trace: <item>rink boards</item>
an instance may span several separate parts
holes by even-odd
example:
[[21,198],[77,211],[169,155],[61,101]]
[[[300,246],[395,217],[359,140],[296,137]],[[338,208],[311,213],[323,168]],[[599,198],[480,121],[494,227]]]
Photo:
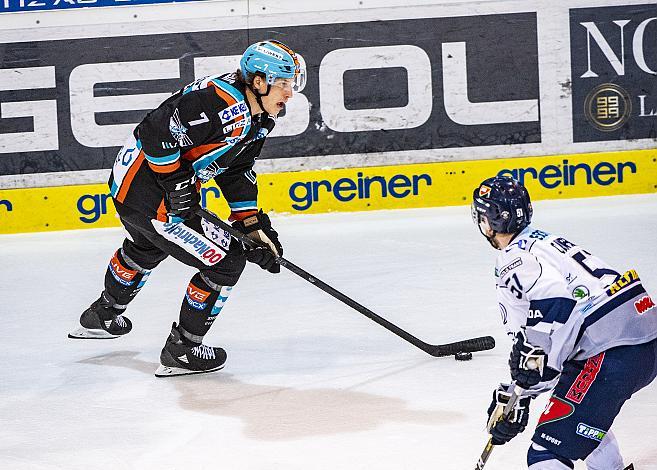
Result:
[[[657,191],[657,149],[634,151],[466,161],[274,173],[258,175],[259,205],[266,211],[294,214],[449,206],[470,204],[473,188],[484,179],[495,174],[506,174],[521,180],[527,186],[534,200],[649,193]],[[0,190],[0,233],[15,233],[120,226],[106,184],[85,185]],[[202,187],[202,202],[221,216],[227,216],[228,208],[218,188],[211,182]]]

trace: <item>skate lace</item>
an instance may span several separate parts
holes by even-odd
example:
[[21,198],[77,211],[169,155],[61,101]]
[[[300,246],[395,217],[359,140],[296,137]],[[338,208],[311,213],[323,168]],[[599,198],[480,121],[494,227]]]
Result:
[[203,344],[192,348],[192,353],[196,356],[202,359],[215,359],[215,352],[213,348]]

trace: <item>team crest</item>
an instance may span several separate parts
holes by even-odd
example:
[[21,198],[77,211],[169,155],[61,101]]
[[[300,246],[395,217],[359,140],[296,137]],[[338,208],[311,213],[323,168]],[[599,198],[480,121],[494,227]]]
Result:
[[490,187],[483,185],[479,187],[479,196],[482,197],[487,197],[490,195],[491,189]]

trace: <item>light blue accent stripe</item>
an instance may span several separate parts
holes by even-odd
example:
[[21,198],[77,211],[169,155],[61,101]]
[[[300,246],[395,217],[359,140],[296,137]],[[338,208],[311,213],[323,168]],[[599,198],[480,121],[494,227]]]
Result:
[[218,87],[230,94],[237,102],[242,101],[246,101],[246,97],[237,89],[231,85],[223,81],[215,79],[210,80]]
[[173,154],[168,156],[156,157],[148,155],[144,152],[145,158],[150,162],[156,165],[165,165],[173,163],[177,161],[180,157],[180,151],[178,151]]
[[257,208],[257,201],[243,201],[241,202],[229,202],[229,207],[232,209],[246,209]]
[[114,197],[118,194],[119,188],[115,182],[113,181],[112,180],[111,195]]
[[207,167],[213,162],[218,159],[228,151],[234,147],[231,145],[226,145],[207,154],[195,161],[192,165],[194,169],[197,173]]

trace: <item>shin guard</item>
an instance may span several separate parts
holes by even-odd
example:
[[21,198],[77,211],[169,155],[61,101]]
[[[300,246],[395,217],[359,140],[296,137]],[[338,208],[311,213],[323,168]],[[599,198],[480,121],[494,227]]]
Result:
[[179,324],[194,337],[189,339],[199,343],[210,328],[216,318],[221,311],[231,292],[233,286],[221,286],[214,283],[200,272],[193,276],[188,285],[186,293],[181,306]]
[[142,268],[124,254],[123,249],[119,248],[114,254],[109,263],[105,277],[105,289],[115,300],[117,308],[124,308],[135,296],[142,288],[149,276],[151,271]]

